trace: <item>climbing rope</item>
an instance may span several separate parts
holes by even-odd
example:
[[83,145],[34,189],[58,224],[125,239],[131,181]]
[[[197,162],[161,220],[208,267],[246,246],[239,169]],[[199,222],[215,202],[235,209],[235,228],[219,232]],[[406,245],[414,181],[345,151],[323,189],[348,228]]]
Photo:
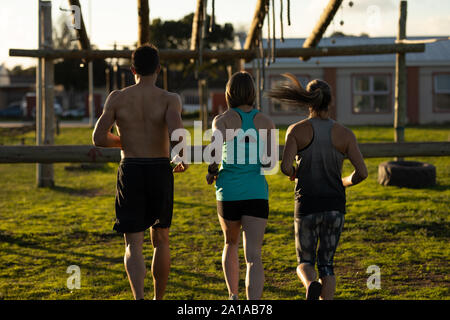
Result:
[[271,62],[274,63],[275,63],[275,56],[276,38],[276,31],[275,6],[275,0],[272,0],[272,45],[271,58]]
[[215,22],[215,0],[212,0],[212,10],[210,18],[210,23],[209,30],[210,34],[213,30],[213,29]]
[[280,38],[281,42],[284,42],[284,34],[283,17],[283,0],[280,0]]
[[268,54],[267,52],[268,57],[266,61],[266,65],[268,66],[270,65],[271,43],[271,32],[270,13],[270,1],[268,1],[265,7],[265,9],[267,17],[267,38]]
[[290,15],[290,0],[287,0],[287,12],[288,26],[292,25],[291,24]]

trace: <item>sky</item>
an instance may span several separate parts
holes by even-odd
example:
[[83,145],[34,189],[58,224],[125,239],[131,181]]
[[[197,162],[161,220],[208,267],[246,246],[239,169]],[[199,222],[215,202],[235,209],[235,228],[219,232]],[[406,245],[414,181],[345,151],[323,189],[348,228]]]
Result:
[[[91,42],[101,49],[111,49],[115,41],[119,45],[131,45],[137,41],[137,0],[80,0],[83,15]],[[9,49],[37,49],[37,12],[38,0],[0,0],[0,63],[11,69],[15,65],[31,66],[36,64],[36,59],[9,57]],[[353,7],[349,6],[349,0],[344,0],[343,5],[328,28],[325,36],[337,31],[355,35],[366,33],[371,37],[388,36],[396,36],[398,22],[399,0],[353,0]],[[407,36],[450,36],[450,0],[408,0]],[[291,0],[291,26],[287,25],[286,12],[284,16],[285,23],[284,30],[284,38],[305,38],[310,34],[328,0]],[[249,30],[257,0],[215,0],[216,22],[220,24],[228,22],[234,25],[235,30]],[[195,10],[196,0],[149,0],[150,8],[150,19],[159,18],[163,20],[176,20]],[[52,0],[52,19],[55,26],[61,15],[66,15],[60,8],[68,8],[68,0]],[[275,0],[277,37],[279,37],[280,25],[279,16],[280,0]],[[211,13],[211,0],[208,0],[208,13]],[[288,0],[283,0],[285,9]],[[340,25],[341,19],[345,23]]]

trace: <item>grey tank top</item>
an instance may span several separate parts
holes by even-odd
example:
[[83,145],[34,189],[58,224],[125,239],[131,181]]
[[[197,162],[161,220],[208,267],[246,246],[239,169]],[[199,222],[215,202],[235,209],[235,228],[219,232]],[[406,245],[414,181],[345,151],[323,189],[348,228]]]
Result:
[[339,211],[345,214],[345,202],[346,204],[345,189],[341,181],[342,166],[345,155],[338,151],[332,143],[331,132],[335,121],[330,119],[312,118],[308,120],[312,126],[313,130],[313,136],[312,140],[308,146],[297,152],[297,162],[298,166],[296,188],[295,186],[296,205],[295,214],[300,215],[330,211]]

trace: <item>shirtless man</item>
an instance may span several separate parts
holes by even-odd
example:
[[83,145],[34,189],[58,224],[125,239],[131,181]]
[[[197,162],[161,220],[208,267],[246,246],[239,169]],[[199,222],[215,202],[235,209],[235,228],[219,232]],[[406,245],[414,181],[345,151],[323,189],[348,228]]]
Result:
[[[113,91],[106,100],[103,112],[97,123],[93,133],[93,144],[99,147],[118,147],[122,149],[121,154],[122,159],[118,171],[115,206],[116,210],[116,222],[113,229],[124,234],[125,246],[124,264],[135,300],[144,299],[144,282],[146,270],[143,254],[144,231],[151,227],[151,238],[154,249],[152,268],[154,284],[154,299],[162,299],[166,288],[170,267],[169,230],[172,218],[173,202],[173,172],[184,172],[188,166],[179,160],[173,170],[169,161],[170,137],[173,131],[183,127],[181,116],[181,101],[179,95],[160,89],[155,85],[160,69],[158,50],[153,45],[146,45],[139,48],[133,53],[131,70],[135,77],[136,84],[118,91]],[[118,137],[109,131],[116,122]],[[172,146],[184,139],[180,137],[180,141],[173,141]]]

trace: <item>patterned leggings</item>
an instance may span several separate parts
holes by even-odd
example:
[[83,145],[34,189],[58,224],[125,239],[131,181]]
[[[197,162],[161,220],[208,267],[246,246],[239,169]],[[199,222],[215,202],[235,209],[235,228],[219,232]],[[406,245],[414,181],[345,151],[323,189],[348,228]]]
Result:
[[[317,264],[319,272],[319,279],[330,275],[334,275],[333,266],[333,260],[337,247],[344,222],[344,214],[338,211],[329,211],[299,216],[295,218],[294,227],[295,225],[295,240],[298,264],[308,263],[314,266],[316,261],[316,251],[317,253]],[[317,249],[318,241],[319,244]]]

